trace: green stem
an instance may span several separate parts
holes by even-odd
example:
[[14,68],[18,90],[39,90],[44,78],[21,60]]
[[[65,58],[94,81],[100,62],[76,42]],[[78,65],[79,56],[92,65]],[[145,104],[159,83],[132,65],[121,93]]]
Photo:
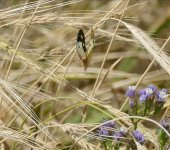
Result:
[[127,144],[126,150],[129,150],[130,148],[129,144],[128,146]]
[[107,146],[106,141],[103,141],[103,145],[105,150],[107,150]]
[[147,110],[148,101],[146,99],[144,106],[144,116],[146,116]]
[[119,150],[120,146],[120,144],[118,142],[116,145],[115,143],[114,150]]
[[135,98],[135,114],[137,117],[138,113],[138,102]]

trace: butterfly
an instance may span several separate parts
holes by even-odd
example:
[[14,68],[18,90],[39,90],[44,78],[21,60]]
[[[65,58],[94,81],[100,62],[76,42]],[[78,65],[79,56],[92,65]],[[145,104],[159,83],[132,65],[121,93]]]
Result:
[[91,38],[89,42],[88,49],[86,48],[86,44],[85,37],[84,33],[82,29],[80,29],[77,35],[77,45],[76,43],[77,51],[78,55],[82,63],[82,65],[84,68],[84,70],[86,70],[90,62],[92,54],[93,46],[94,48],[95,39],[93,38],[95,38],[93,30],[91,28]]

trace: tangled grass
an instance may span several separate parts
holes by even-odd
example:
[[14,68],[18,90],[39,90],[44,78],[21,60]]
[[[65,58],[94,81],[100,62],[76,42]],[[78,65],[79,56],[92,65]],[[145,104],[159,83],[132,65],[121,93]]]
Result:
[[[169,80],[170,72],[169,42],[170,38],[169,33],[169,14],[170,2],[157,0],[153,1],[149,0],[107,0],[109,1],[89,0],[49,0],[25,1],[21,0],[17,1],[13,0],[5,1],[2,0],[0,8],[0,31],[1,35],[0,40],[0,65],[1,69],[0,80],[0,135],[1,139],[0,145],[2,150],[29,149],[51,150],[58,149],[77,149],[90,150],[103,149],[107,150],[116,149],[168,149],[170,144],[169,138],[170,134],[166,127],[169,126],[170,110],[170,99],[165,94],[166,100],[159,113],[155,114],[151,111],[148,115],[140,116],[137,109],[137,114],[130,114],[129,101],[131,100],[125,96],[126,91],[129,85],[135,85],[135,89],[141,89],[147,85],[152,84],[156,85],[159,89],[166,88],[170,92],[170,84]],[[82,67],[81,61],[77,54],[76,44],[77,34],[80,28],[84,30],[87,45],[89,43],[92,30],[95,36],[95,42],[92,52],[91,60],[86,71]],[[126,129],[126,136],[116,134],[123,128]],[[115,121],[118,127],[108,127],[108,123]],[[166,126],[160,124],[165,118],[169,121]],[[142,135],[135,136],[133,130],[139,130]],[[162,144],[163,138],[167,142]],[[107,119],[101,124],[103,118]],[[144,137],[144,141],[139,141]]]

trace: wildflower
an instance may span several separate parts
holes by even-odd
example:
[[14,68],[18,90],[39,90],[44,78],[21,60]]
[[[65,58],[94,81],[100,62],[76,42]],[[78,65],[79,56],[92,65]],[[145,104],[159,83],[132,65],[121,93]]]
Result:
[[113,138],[117,140],[119,140],[123,137],[125,136],[119,131],[117,133],[116,131],[113,135]]
[[153,92],[156,92],[157,88],[155,85],[150,84],[148,87],[148,88],[152,89]]
[[[103,126],[112,128],[116,128],[116,122],[112,121],[110,122],[109,122],[103,125]],[[105,118],[103,122],[107,122],[109,120],[105,120]]]
[[113,138],[117,140],[119,140],[124,137],[125,137],[127,133],[127,129],[123,127],[121,127],[120,130],[114,133],[113,134]]
[[153,96],[154,92],[156,91],[156,87],[152,85],[149,85],[148,87],[144,89],[139,92],[140,96],[139,99],[141,103],[146,101],[149,97]]
[[144,94],[140,96],[139,99],[141,103],[145,102],[147,98],[148,97]]
[[163,89],[157,92],[157,101],[160,102],[165,102],[165,100],[168,96],[167,91],[167,89]]
[[135,92],[136,86],[129,86],[128,90],[126,91],[126,95],[131,98],[133,98],[135,94]]
[[131,108],[135,107],[134,106],[134,103],[131,99],[129,102],[130,109]]
[[101,135],[108,136],[109,134],[109,133],[106,128],[105,128],[103,126],[99,127],[99,131],[98,129],[99,135]]
[[109,135],[109,128],[115,128],[116,127],[116,123],[114,121],[108,122],[106,121],[109,121],[104,119],[103,123],[106,122],[108,123],[106,123],[100,127],[99,128],[98,133],[99,131],[99,135],[105,135],[105,136]]
[[145,141],[144,136],[140,131],[136,130],[134,130],[132,134],[133,134],[134,138],[141,144],[144,144]]

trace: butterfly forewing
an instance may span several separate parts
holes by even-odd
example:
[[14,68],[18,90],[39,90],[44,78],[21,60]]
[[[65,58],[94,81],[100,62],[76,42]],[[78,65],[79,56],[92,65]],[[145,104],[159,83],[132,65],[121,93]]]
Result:
[[82,65],[84,69],[85,70],[86,70],[90,62],[92,54],[95,41],[95,38],[93,30],[91,28],[91,38],[89,42],[88,49],[88,51],[86,48],[85,37],[84,33],[82,29],[80,29],[77,36],[77,52],[81,60]]
[[86,50],[87,52],[85,42],[85,37],[84,33],[82,29],[80,29],[77,36],[77,52],[81,60],[85,60],[87,57]]

